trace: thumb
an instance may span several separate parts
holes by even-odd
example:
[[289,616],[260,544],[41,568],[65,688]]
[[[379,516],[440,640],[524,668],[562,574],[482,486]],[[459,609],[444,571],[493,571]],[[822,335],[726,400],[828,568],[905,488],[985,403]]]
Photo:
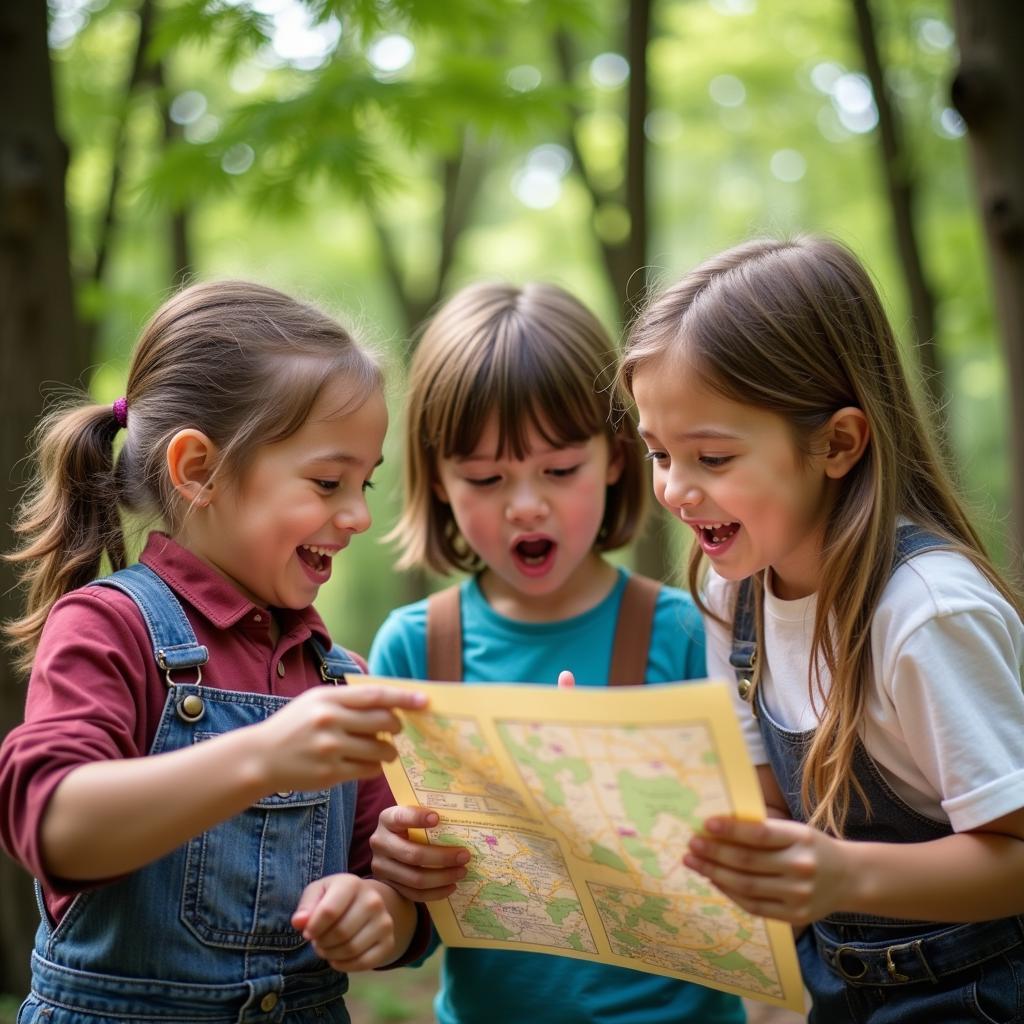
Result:
[[563,670],[558,674],[557,685],[559,689],[575,688],[575,678],[572,672],[568,670]]
[[437,813],[431,809],[416,805],[386,807],[380,814],[378,823],[389,831],[405,836],[410,828],[428,829],[437,825],[439,820]]

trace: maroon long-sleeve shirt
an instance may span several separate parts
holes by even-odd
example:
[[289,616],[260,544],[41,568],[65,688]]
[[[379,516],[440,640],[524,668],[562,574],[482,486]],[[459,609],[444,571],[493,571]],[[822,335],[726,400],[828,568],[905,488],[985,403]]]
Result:
[[[76,767],[96,760],[139,757],[148,754],[164,707],[168,685],[154,658],[150,638],[137,605],[126,595],[111,587],[87,587],[70,593],[55,604],[45,626],[29,682],[24,723],[10,732],[0,748],[0,844],[41,882],[49,914],[58,921],[76,893],[87,885],[53,877],[46,869],[40,845],[40,825],[48,801],[61,780]],[[209,648],[209,661],[203,685],[292,698],[323,681],[306,641],[313,636],[329,647],[331,642],[319,614],[311,607],[298,611],[274,609],[281,636],[272,642],[270,615],[241,594],[215,570],[164,534],[152,533],[140,560],[158,573],[178,597],[200,644]],[[395,803],[383,776],[359,784],[354,831],[349,856],[349,871],[364,876],[370,875],[369,839],[381,810]],[[415,955],[430,930],[420,907],[420,926],[405,960]],[[188,681],[192,671],[184,671],[181,681]]]

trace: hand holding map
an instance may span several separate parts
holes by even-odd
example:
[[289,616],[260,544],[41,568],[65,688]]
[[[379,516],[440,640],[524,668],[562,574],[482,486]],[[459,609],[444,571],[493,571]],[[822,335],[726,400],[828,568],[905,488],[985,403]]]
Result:
[[372,867],[374,877],[387,882],[402,895],[413,901],[424,902],[447,898],[455,891],[456,883],[466,876],[470,853],[464,849],[442,845],[429,845],[409,839],[409,829],[428,830],[439,824],[439,815],[428,808],[416,806],[393,806],[382,811],[377,828],[369,841],[373,852]]

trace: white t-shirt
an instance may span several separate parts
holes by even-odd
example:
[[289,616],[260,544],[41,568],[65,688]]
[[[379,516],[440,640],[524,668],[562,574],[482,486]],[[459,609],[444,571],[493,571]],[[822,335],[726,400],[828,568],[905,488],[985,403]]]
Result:
[[[859,737],[893,789],[912,808],[937,821],[949,820],[955,832],[974,829],[1024,806],[1024,695],[1020,676],[1024,657],[1024,627],[1014,610],[967,557],[948,551],[928,551],[915,556],[896,569],[882,595],[872,623],[874,682],[867,695]],[[764,613],[765,641],[762,656],[761,697],[770,716],[786,730],[801,731],[814,729],[818,721],[808,695],[808,665],[817,595],[786,602],[772,594],[769,572]],[[769,763],[750,704],[739,698],[729,657],[732,630],[706,617],[709,676],[728,680],[753,763]],[[711,571],[705,587],[705,604],[731,623],[737,587]],[[830,676],[823,668],[822,682],[827,691]]]

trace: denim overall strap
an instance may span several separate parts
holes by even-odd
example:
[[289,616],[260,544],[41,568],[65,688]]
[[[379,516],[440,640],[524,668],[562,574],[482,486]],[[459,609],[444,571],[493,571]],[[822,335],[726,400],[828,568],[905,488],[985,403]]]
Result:
[[340,645],[334,644],[328,651],[316,638],[311,637],[308,642],[316,655],[319,662],[321,676],[325,682],[332,682],[336,684],[345,684],[345,673],[362,674],[362,670],[356,661]]
[[897,527],[895,551],[891,573],[895,571],[898,567],[915,555],[928,550],[938,549],[948,545],[945,540],[919,526],[911,524],[907,524]]
[[170,671],[196,667],[201,680],[201,666],[208,662],[208,649],[198,643],[194,632],[175,596],[165,582],[150,568],[142,564],[135,564],[94,582],[89,585],[115,587],[132,598],[141,612],[150,636],[156,661],[167,674],[170,683]]
[[734,612],[732,643],[729,660],[737,676],[737,688],[742,699],[751,701],[753,694],[753,679],[758,657],[758,647],[756,623],[756,608],[752,576],[741,581],[738,590]]

